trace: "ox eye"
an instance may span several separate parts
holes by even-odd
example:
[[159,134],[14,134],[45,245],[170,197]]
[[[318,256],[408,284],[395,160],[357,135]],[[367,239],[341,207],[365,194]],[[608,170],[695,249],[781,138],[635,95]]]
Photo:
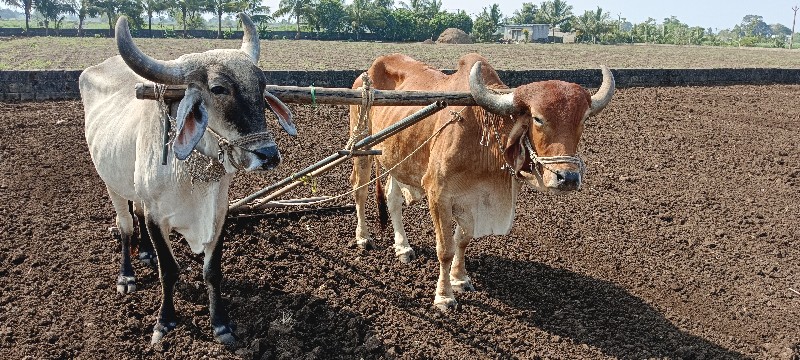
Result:
[[535,124],[539,125],[543,125],[543,123],[544,123],[542,119],[538,117],[533,117],[533,120]]
[[213,94],[220,95],[225,95],[229,94],[229,93],[228,89],[222,86],[216,85],[217,86],[212,86],[210,90]]

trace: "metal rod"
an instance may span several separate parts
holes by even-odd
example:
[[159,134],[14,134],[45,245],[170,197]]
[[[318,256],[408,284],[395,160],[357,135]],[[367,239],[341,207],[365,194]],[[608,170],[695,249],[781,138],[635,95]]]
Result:
[[[251,206],[251,209],[259,209],[264,207],[273,200],[285,194],[291,190],[304,183],[303,181],[295,181],[271,193]],[[349,160],[349,157],[342,157],[331,162],[307,175],[313,177],[325,173],[331,169]]]
[[[309,174],[319,174],[347,160],[346,155],[342,155],[337,152],[314,164],[271,185],[233,203],[229,207],[229,212],[233,212],[250,202],[281,187],[284,187],[278,191],[282,194],[303,183],[297,180]],[[443,101],[438,101],[425,107],[381,131],[365,138],[355,144],[352,150],[357,150],[377,144],[383,141],[390,136],[440,111],[448,106],[447,102]],[[263,201],[268,201],[279,195],[272,194]],[[318,170],[324,171],[314,172]]]
[[380,150],[354,150],[352,151],[348,150],[339,150],[336,152],[342,155],[353,156],[361,156],[378,155],[382,155],[382,151]]

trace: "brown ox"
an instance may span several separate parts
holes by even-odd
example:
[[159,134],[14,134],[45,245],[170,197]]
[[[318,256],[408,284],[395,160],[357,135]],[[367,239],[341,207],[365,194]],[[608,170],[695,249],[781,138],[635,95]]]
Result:
[[[440,263],[440,272],[433,304],[444,310],[457,304],[452,291],[474,290],[465,269],[465,250],[471,238],[489,235],[504,235],[510,231],[515,213],[515,203],[521,183],[526,182],[542,192],[561,193],[580,189],[584,167],[577,155],[579,142],[586,118],[597,114],[610,102],[615,88],[613,76],[606,67],[602,67],[603,83],[594,97],[577,84],[560,81],[541,81],[521,86],[512,93],[497,92],[489,89],[506,89],[495,71],[481,55],[471,54],[461,57],[457,73],[447,75],[407,56],[396,54],[378,58],[367,71],[375,89],[398,90],[471,91],[479,106],[451,107],[399,133],[377,146],[384,153],[376,160],[388,170],[386,200],[394,231],[394,250],[402,262],[412,261],[414,253],[407,240],[401,217],[403,197],[409,205],[426,195],[435,230],[437,255]],[[398,106],[376,107],[372,108],[368,131],[373,133],[414,112],[419,108]],[[370,248],[372,244],[365,218],[366,186],[355,193],[357,217],[356,242],[361,248]],[[355,158],[351,181],[355,188],[370,181],[371,160],[365,157]],[[359,107],[352,106],[350,111],[351,129],[358,127]],[[359,88],[363,83],[359,77],[352,87]],[[424,142],[438,131],[430,142]],[[455,233],[450,233],[455,220]]]

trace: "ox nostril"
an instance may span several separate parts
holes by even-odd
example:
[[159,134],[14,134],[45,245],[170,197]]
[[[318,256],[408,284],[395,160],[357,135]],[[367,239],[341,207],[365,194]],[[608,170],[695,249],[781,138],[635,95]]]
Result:
[[556,171],[556,175],[558,182],[558,187],[564,189],[576,189],[580,186],[581,176],[579,172],[571,171]]
[[261,162],[261,167],[265,169],[270,169],[276,166],[280,163],[280,155],[277,146],[271,146],[263,147],[254,151],[253,152]]

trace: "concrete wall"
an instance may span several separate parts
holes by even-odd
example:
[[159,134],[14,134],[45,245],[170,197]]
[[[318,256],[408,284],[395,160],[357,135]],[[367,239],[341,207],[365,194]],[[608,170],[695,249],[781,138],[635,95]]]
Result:
[[[800,84],[800,69],[613,69],[617,87],[696,86],[706,86],[752,84]],[[0,101],[32,101],[74,99],[79,99],[78,80],[81,70],[56,70],[52,71],[0,71]],[[340,70],[338,71],[264,71],[269,83],[278,85],[295,86],[336,87],[349,88],[362,71],[356,70]],[[587,69],[585,70],[526,70],[522,71],[498,70],[501,79],[510,87],[516,87],[531,82],[554,79],[577,83],[585,87],[596,88],[602,81],[600,69]],[[451,74],[453,70],[443,70]]]

